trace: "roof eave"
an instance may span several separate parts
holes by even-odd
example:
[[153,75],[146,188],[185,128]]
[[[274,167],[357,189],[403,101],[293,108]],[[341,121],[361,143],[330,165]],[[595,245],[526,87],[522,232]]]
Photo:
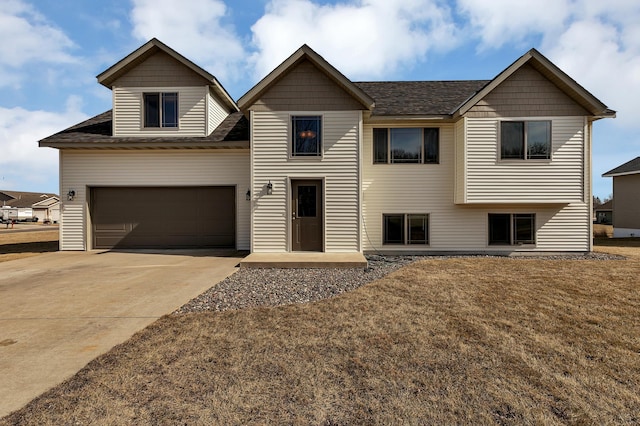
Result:
[[227,141],[181,142],[172,141],[162,142],[115,142],[111,141],[107,142],[76,142],[54,141],[48,142],[45,140],[39,142],[39,147],[49,147],[57,149],[249,149],[249,141]]
[[629,175],[640,174],[640,170],[635,170],[637,171],[630,171],[626,172],[614,173],[608,172],[601,175],[603,177],[613,177],[624,176]]

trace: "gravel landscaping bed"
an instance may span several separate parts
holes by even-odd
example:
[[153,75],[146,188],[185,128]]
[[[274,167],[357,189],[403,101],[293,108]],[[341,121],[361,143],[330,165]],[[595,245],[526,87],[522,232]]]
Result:
[[[363,285],[376,280],[398,269],[415,261],[425,259],[446,259],[452,256],[384,256],[372,255],[367,257],[369,265],[367,269],[359,268],[301,269],[278,269],[242,268],[232,275],[176,310],[174,314],[209,311],[221,311],[262,306],[276,306],[297,303],[304,303],[326,299],[357,288]],[[547,260],[622,260],[622,256],[594,252],[584,255],[522,256],[504,258],[509,261],[524,261],[540,259]],[[471,256],[475,257],[493,257],[491,256]]]

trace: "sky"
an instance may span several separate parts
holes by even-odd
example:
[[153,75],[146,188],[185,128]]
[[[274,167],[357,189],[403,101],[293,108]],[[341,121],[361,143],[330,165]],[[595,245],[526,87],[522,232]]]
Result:
[[0,181],[0,189],[58,193],[58,150],[38,147],[37,141],[111,108],[111,91],[97,83],[94,77],[155,36],[214,75],[236,100],[305,42],[353,81],[491,79],[533,46],[618,114],[616,118],[594,122],[593,147],[593,194],[603,198],[612,194],[612,178],[600,178],[601,174],[640,155],[640,1],[634,0],[332,0],[112,0],[105,2],[79,0],[0,0]]

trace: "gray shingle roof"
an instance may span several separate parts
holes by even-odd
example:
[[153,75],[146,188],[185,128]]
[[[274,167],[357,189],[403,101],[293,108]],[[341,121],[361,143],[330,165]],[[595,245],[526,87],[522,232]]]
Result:
[[602,175],[603,177],[620,175],[627,174],[631,174],[640,173],[640,157],[637,157],[632,160],[617,167],[607,172]]
[[487,80],[462,80],[460,81],[412,81],[390,82],[358,82],[354,83],[375,100],[374,116],[417,115],[450,115],[465,101],[491,81]]
[[112,111],[110,110],[95,116],[81,123],[77,124],[40,141],[40,146],[50,146],[54,147],[78,145],[113,146],[141,147],[156,144],[164,144],[175,143],[206,147],[224,146],[228,143],[240,143],[247,142],[247,148],[249,138],[248,121],[241,112],[236,112],[229,115],[209,136],[203,137],[113,137],[112,130]]

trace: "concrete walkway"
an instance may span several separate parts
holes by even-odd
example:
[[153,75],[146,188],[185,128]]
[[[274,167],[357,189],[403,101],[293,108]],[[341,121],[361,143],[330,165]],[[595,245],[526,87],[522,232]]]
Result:
[[99,252],[55,252],[24,259],[0,263],[0,418],[20,408],[38,395],[73,375],[90,361],[125,340],[163,315],[171,312],[234,272],[241,258],[235,254],[203,250],[147,253]]

